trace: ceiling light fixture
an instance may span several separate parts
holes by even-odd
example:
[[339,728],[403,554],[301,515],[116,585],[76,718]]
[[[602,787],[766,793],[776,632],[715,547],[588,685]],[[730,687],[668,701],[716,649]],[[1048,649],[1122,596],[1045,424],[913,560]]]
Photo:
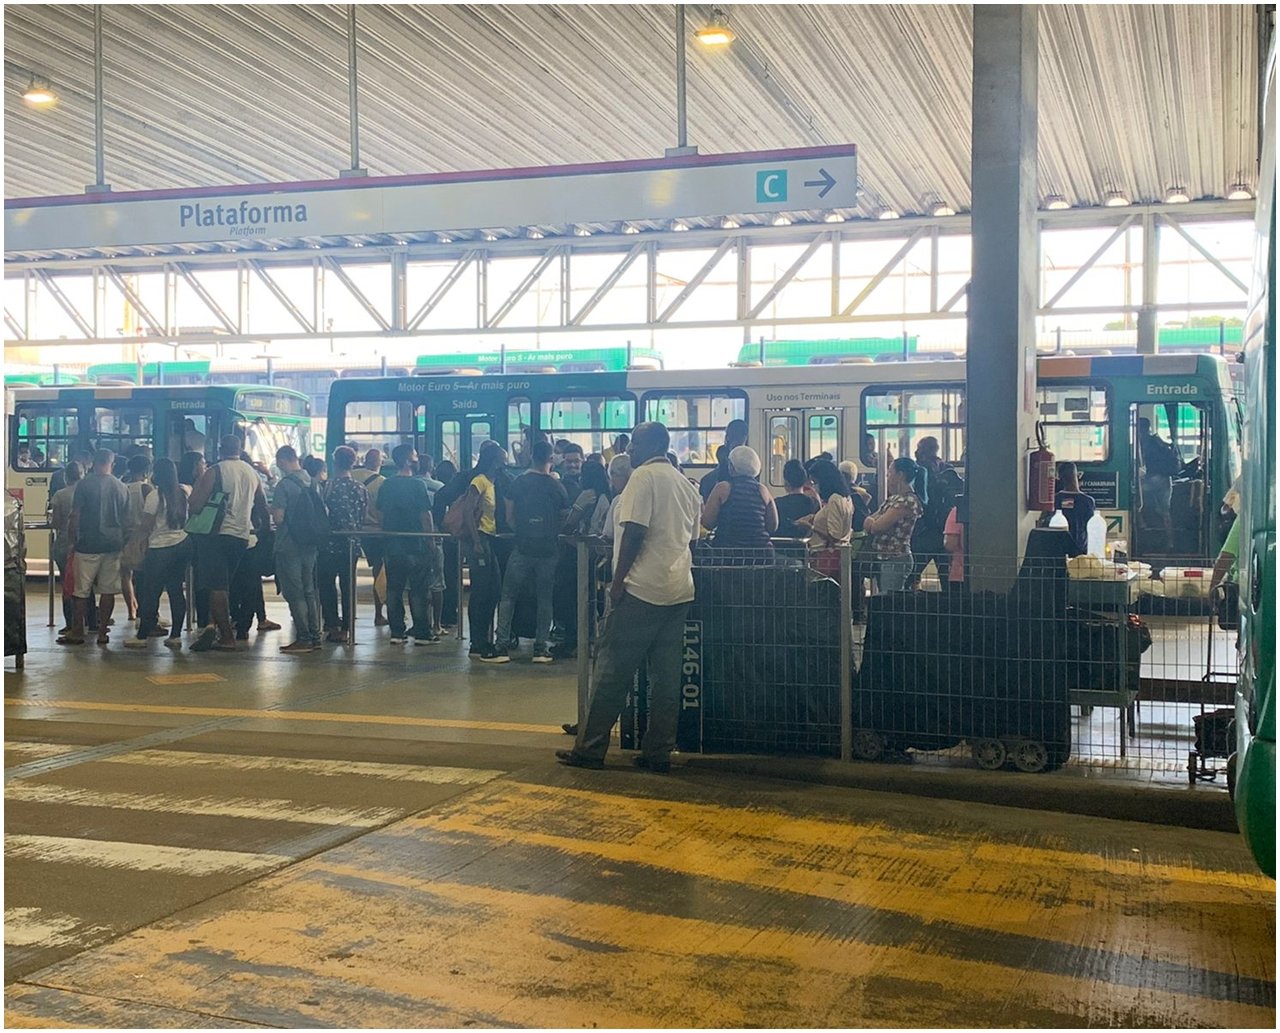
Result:
[[1070,207],[1069,203],[1061,194],[1051,194],[1046,198],[1045,207],[1049,210],[1064,210]]
[[1170,188],[1167,192],[1165,198],[1165,202],[1169,204],[1177,204],[1188,203],[1190,199],[1189,195],[1183,186],[1175,186]]
[[57,104],[58,96],[52,89],[47,81],[41,78],[32,76],[22,95],[24,102],[33,107],[42,108],[51,107]]
[[436,235],[440,244],[449,244],[453,242],[453,238],[447,234],[441,233]]
[[833,212],[827,214],[824,218],[825,223],[841,223],[845,221],[845,216],[838,212]]
[[623,227],[623,234],[637,234],[641,231],[638,227],[630,223],[626,223]]
[[893,209],[885,207],[879,210],[876,217],[881,220],[891,220],[900,218],[900,213]]
[[675,232],[684,232],[689,230],[689,225],[682,221],[677,220],[672,223],[671,229]]
[[1253,194],[1250,188],[1244,183],[1237,183],[1232,185],[1227,195],[1227,200],[1247,200],[1252,198]]
[[591,235],[591,231],[588,227],[580,226],[575,228],[574,234],[581,237],[587,237]]
[[1120,207],[1129,206],[1131,202],[1130,198],[1123,191],[1109,191],[1106,195],[1104,202],[1105,207]]
[[740,225],[738,221],[732,217],[725,217],[722,222],[722,228],[727,230],[730,229],[736,229],[740,227]]
[[787,226],[791,225],[791,219],[787,216],[783,214],[776,214],[772,220],[772,225],[777,226]]
[[497,235],[491,231],[484,231],[482,235],[483,240],[488,242],[492,242],[497,240]]
[[736,38],[736,34],[728,25],[725,13],[719,8],[714,7],[708,24],[694,33],[699,42],[706,46],[721,46],[729,44]]
[[530,227],[527,234],[530,239],[544,239],[544,233],[539,229],[535,227]]
[[937,217],[951,216],[956,214],[954,209],[945,202],[939,201],[932,205],[931,210],[931,215]]

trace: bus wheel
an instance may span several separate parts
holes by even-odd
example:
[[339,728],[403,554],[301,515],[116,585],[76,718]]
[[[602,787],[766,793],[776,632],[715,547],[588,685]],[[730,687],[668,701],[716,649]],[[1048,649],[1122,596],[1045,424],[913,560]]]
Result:
[[858,759],[868,761],[877,761],[883,758],[885,750],[885,739],[878,733],[865,729],[859,729],[854,732],[852,744],[852,755]]
[[979,768],[986,770],[998,770],[1003,766],[1008,758],[1008,754],[1005,745],[997,739],[977,739],[971,746],[973,759]]
[[1048,753],[1046,747],[1040,742],[1025,740],[1015,744],[1012,751],[1012,759],[1015,766],[1018,770],[1028,773],[1038,773],[1044,771],[1048,764]]

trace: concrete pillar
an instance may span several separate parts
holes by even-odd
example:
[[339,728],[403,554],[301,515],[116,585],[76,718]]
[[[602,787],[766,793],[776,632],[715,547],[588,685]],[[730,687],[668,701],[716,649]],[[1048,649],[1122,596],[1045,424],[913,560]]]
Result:
[[1035,316],[1038,303],[1037,74],[1037,9],[1035,5],[973,5],[972,274],[968,303],[967,393],[967,493],[969,501],[968,551],[973,563],[973,587],[998,589],[1008,586],[1036,518],[1026,510],[1026,453],[1034,441],[1036,395]]

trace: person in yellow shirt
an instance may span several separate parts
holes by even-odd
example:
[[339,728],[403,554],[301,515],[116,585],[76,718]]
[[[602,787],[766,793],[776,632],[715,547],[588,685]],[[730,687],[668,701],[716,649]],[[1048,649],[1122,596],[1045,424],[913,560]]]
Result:
[[495,549],[497,493],[496,481],[507,463],[507,454],[497,442],[487,441],[481,446],[475,470],[468,489],[475,497],[472,501],[473,525],[467,533],[465,544],[471,583],[468,610],[470,633],[470,656],[482,658],[494,656],[493,629],[494,616],[501,597],[501,574]]

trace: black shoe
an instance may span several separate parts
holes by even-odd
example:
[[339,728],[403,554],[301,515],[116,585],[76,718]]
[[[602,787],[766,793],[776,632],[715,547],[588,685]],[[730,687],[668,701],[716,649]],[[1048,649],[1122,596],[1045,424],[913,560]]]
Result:
[[488,663],[501,664],[509,663],[511,658],[508,650],[495,647],[490,647],[482,652],[479,656],[480,661]]
[[571,750],[556,750],[556,756],[559,762],[567,766],[595,770],[604,769],[603,761],[580,756]]
[[575,723],[563,723],[561,727],[565,734],[576,737],[578,730],[578,725]]
[[634,758],[633,762],[636,767],[656,773],[664,774],[669,773],[671,769],[671,765],[669,760],[661,760],[651,759],[639,754]]

